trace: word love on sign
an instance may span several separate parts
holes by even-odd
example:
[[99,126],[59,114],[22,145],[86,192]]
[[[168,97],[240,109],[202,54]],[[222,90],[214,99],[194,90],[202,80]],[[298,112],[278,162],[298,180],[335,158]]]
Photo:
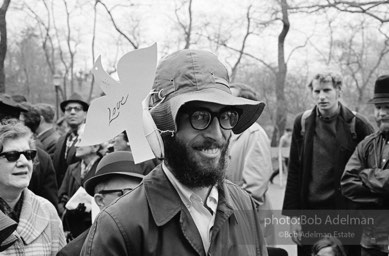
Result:
[[126,54],[119,60],[117,67],[119,81],[115,80],[102,68],[100,56],[96,61],[92,71],[94,75],[95,81],[102,89],[106,95],[93,100],[90,105],[87,115],[84,133],[80,142],[80,146],[94,145],[109,141],[122,132],[126,130],[128,137],[135,163],[146,161],[155,157],[148,143],[144,134],[143,122],[142,101],[147,96],[151,89],[155,75],[157,60],[157,44],[150,47],[133,51]]
[[108,106],[107,111],[108,109],[108,115],[109,125],[111,125],[112,121],[113,121],[118,118],[120,114],[120,110],[121,106],[125,105],[127,102],[129,95],[128,93],[126,96],[122,96],[120,100],[115,103],[117,104],[112,107]]

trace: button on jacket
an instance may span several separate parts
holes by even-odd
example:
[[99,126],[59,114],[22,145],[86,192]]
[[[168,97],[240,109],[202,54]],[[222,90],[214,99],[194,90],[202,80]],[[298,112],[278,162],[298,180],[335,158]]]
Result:
[[160,165],[144,178],[143,183],[133,190],[117,200],[101,212],[93,224],[83,247],[81,255],[140,255],[144,256],[151,255],[167,256],[174,255],[218,255],[223,256],[234,255],[267,255],[267,253],[254,204],[249,195],[240,188],[229,181],[225,181],[219,189],[219,201],[208,254],[205,252],[200,235],[186,207],[162,170]]

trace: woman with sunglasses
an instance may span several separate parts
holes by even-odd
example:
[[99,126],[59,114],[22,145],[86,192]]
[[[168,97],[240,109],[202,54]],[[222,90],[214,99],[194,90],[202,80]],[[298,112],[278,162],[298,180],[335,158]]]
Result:
[[17,228],[9,238],[16,241],[3,252],[7,255],[54,255],[66,244],[61,221],[54,206],[47,200],[36,195],[27,188],[31,178],[36,151],[31,131],[26,127],[19,123],[11,123],[0,126],[0,210],[11,219],[17,223]]

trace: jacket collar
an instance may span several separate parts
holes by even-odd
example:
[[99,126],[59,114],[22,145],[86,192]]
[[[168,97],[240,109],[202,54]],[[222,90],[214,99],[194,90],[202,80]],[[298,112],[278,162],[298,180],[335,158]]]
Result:
[[50,219],[48,212],[43,209],[40,205],[36,198],[32,196],[32,192],[25,188],[24,193],[24,199],[21,213],[18,226],[17,231],[22,238],[25,244],[29,244],[35,240],[46,228],[49,225]]
[[51,128],[49,128],[44,131],[43,131],[37,135],[37,138],[41,140],[44,140],[51,136],[54,132],[55,134],[55,130],[52,126]]
[[[143,181],[145,189],[147,201],[149,202],[150,210],[157,226],[162,226],[168,222],[185,207],[178,194],[166,176],[162,169],[162,165],[160,163],[150,174],[145,177]],[[218,187],[219,197],[215,223],[216,224],[219,215],[223,216],[223,220],[232,215],[234,210],[238,210],[232,207],[232,201],[224,182],[222,188]]]

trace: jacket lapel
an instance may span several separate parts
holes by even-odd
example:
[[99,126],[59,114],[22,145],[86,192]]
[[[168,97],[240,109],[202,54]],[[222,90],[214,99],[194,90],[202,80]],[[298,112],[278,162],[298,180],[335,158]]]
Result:
[[29,244],[32,242],[45,230],[49,223],[50,219],[43,210],[40,206],[37,200],[31,196],[32,191],[31,193],[28,189],[24,189],[24,198],[19,223],[17,228],[17,232],[19,233],[23,240],[25,244]]
[[149,206],[156,225],[160,227],[166,224],[175,216],[180,212],[180,217],[181,231],[188,242],[199,255],[205,255],[205,252],[199,232],[189,212],[181,200],[178,194],[166,176],[162,169],[161,163],[155,170],[145,177],[143,181]]

